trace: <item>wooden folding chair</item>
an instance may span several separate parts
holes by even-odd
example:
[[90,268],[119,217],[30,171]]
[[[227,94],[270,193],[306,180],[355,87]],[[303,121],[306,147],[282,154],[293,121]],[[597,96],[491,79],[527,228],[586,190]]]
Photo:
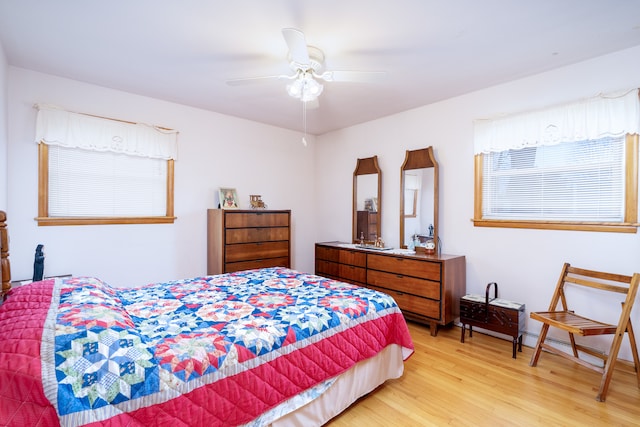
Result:
[[[575,268],[565,262],[549,307],[549,311],[543,312],[531,312],[530,317],[543,323],[539,338],[530,362],[530,366],[535,367],[538,361],[542,349],[561,356],[600,373],[602,377],[596,400],[604,402],[625,331],[628,333],[638,384],[640,388],[640,365],[636,343],[630,319],[630,315],[640,282],[640,273],[636,273],[632,276],[628,276]],[[568,308],[565,290],[566,285],[582,286],[605,291],[626,294],[626,298],[622,304],[621,313],[617,324],[609,324],[581,316]],[[574,335],[584,336],[605,335],[610,334],[614,336],[608,353],[601,353],[589,347],[576,343]],[[550,327],[554,327],[568,332],[573,355],[544,342]],[[582,352],[603,360],[604,364],[602,367],[580,358],[578,351]],[[561,303],[561,310],[558,309],[558,303]]]

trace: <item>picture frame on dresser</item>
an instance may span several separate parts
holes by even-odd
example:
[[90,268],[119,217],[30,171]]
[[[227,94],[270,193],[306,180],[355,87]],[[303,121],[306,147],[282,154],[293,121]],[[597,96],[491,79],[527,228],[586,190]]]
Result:
[[221,209],[239,209],[239,204],[238,199],[237,192],[235,188],[228,188],[220,187],[219,190],[219,205]]

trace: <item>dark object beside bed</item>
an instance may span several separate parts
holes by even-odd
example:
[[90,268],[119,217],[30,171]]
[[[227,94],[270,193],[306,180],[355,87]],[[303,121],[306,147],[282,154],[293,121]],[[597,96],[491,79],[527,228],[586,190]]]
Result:
[[[472,336],[474,326],[488,330],[511,336],[513,348],[512,357],[516,359],[516,347],[521,353],[524,329],[525,317],[525,304],[518,303],[498,298],[498,287],[497,283],[493,282],[487,285],[484,298],[478,295],[466,295],[461,298],[460,305],[461,341],[464,344],[466,325],[469,325],[469,336]],[[491,287],[495,288],[493,299],[489,296]]]

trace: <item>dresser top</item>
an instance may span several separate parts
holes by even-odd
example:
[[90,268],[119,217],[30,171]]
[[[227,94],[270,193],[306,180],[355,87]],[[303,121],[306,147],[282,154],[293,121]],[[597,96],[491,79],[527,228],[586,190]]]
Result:
[[218,211],[232,213],[289,213],[292,211],[290,210],[279,210],[265,209],[258,208],[254,209],[207,209],[210,211]]
[[363,248],[356,244],[338,241],[332,241],[330,242],[318,242],[317,245],[332,247],[378,255],[395,256],[399,256],[416,259],[427,260],[447,260],[459,258],[464,258],[464,255],[436,254],[431,255],[418,253],[412,250],[395,248],[388,249],[368,248]]

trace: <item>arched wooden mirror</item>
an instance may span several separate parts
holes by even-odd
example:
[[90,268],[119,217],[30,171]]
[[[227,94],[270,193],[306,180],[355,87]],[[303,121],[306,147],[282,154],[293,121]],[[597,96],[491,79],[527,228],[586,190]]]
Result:
[[432,241],[437,254],[439,248],[438,233],[438,165],[435,159],[432,146],[423,149],[415,150],[407,150],[405,159],[401,168],[400,211],[400,248],[407,248],[416,237],[422,246]]
[[381,237],[381,171],[378,165],[377,156],[366,158],[358,159],[353,178],[353,243],[359,243],[362,241],[369,244],[374,243],[377,237]]

